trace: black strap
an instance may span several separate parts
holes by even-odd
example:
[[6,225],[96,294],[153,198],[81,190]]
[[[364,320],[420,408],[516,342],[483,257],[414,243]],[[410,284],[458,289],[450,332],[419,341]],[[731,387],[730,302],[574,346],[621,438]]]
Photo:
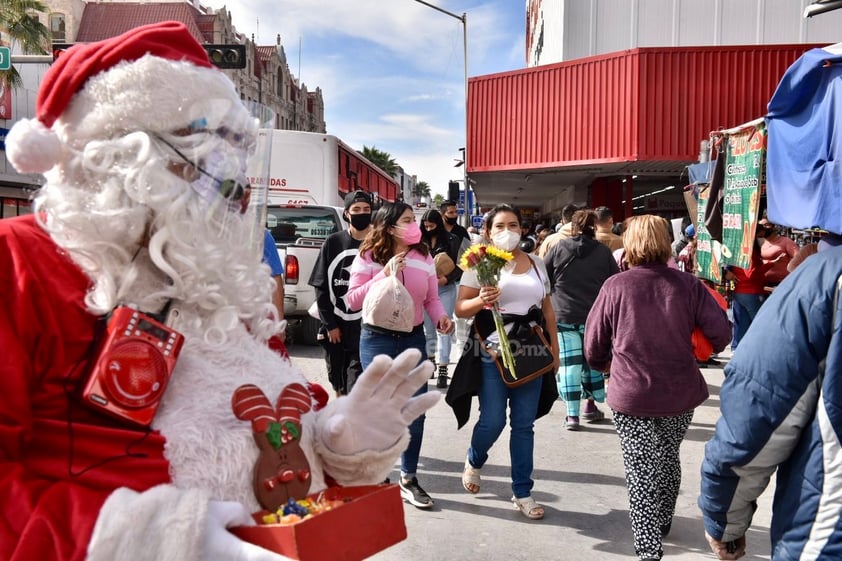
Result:
[[559,277],[561,277],[572,262],[575,261],[576,257],[575,253],[573,253],[571,258],[566,262],[559,272]]

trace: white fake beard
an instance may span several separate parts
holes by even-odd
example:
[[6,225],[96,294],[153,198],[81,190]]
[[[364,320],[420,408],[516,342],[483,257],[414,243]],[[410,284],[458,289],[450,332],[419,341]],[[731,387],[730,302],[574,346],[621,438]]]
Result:
[[[249,213],[241,215],[225,211],[225,204],[213,209],[191,189],[190,184],[166,169],[171,160],[164,157],[146,133],[132,133],[120,139],[88,142],[83,152],[73,154],[68,161],[45,174],[47,182],[35,199],[36,215],[53,238],[94,282],[85,300],[88,308],[95,315],[105,314],[120,304],[133,305],[144,311],[159,311],[169,299],[183,311],[179,330],[200,336],[208,342],[223,342],[240,321],[247,322],[253,335],[265,340],[277,331],[277,323],[269,318],[272,311],[271,296],[274,286],[268,267],[262,263],[262,231],[254,227],[254,217]],[[148,234],[148,252],[141,244]]]

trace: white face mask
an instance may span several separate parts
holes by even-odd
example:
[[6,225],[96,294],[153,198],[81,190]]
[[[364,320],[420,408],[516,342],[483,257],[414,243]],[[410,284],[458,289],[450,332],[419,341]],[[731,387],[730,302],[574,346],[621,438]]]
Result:
[[495,246],[505,251],[512,251],[517,247],[520,241],[521,237],[519,233],[511,230],[506,230],[504,231],[495,233],[491,239]]

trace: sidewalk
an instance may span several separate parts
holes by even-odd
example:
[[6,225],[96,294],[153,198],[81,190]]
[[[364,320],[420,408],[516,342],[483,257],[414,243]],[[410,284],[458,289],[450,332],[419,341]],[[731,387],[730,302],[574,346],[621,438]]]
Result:
[[[545,506],[546,516],[542,521],[530,521],[513,508],[509,500],[511,496],[508,451],[508,426],[498,440],[482,473],[482,490],[473,496],[462,489],[461,475],[471,431],[477,415],[476,400],[470,422],[460,431],[456,431],[456,421],[449,407],[442,401],[427,416],[418,480],[437,502],[432,510],[424,511],[405,504],[408,539],[371,558],[375,561],[546,561],[635,559],[632,541],[622,460],[617,437],[609,418],[598,424],[584,424],[579,432],[564,431],[565,406],[558,400],[551,413],[536,423],[535,479],[534,498]],[[697,411],[682,448],[682,485],[671,533],[664,543],[664,558],[672,560],[712,559],[696,504],[699,488],[699,471],[705,442],[711,437],[718,416],[719,390],[724,375],[721,367],[702,370],[709,384],[710,398]],[[773,485],[764,493],[749,534],[746,561],[769,559],[768,533]],[[723,367],[730,355],[728,350],[719,357]],[[430,391],[436,391],[435,380],[430,380]]]

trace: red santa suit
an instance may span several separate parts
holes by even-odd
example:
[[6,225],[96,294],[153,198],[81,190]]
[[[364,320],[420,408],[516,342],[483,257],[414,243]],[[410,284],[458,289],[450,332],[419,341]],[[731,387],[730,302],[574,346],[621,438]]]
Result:
[[[195,551],[200,529],[197,522],[206,497],[241,501],[255,511],[259,509],[252,492],[252,468],[257,456],[250,425],[235,418],[229,405],[233,391],[242,383],[256,383],[269,396],[277,395],[287,382],[307,382],[290,364],[243,331],[235,354],[229,346],[214,350],[197,340],[186,342],[155,421],[152,430],[135,429],[84,406],[78,396],[93,350],[97,319],[86,310],[82,299],[91,282],[50,239],[31,216],[0,221],[0,286],[3,296],[0,312],[0,343],[5,358],[0,365],[0,490],[6,523],[0,526],[0,558],[12,561],[51,560],[80,561],[87,558],[88,542],[105,500],[119,487],[141,492],[174,481],[184,489],[202,489],[208,496],[196,496],[174,512],[167,512],[163,505],[178,498],[161,490],[155,514],[171,524],[186,523],[188,533],[180,535],[180,541]],[[313,474],[312,493],[324,487],[323,468],[345,485],[381,482],[408,441],[404,437],[387,451],[364,453],[352,458],[332,453],[316,442],[317,425],[314,418],[321,413],[304,415],[303,445]],[[131,497],[109,503],[116,524],[127,530],[138,521]],[[172,549],[173,559],[189,559]],[[131,553],[131,547],[118,547],[116,552]]]
[[[101,325],[85,300],[97,276],[85,272],[34,216],[0,220],[0,349],[0,499],[4,513],[0,529],[0,559],[15,561],[65,561],[255,559],[284,559],[239,541],[226,531],[231,504],[244,513],[260,510],[253,491],[252,472],[258,453],[251,424],[235,417],[230,397],[243,384],[254,384],[272,401],[291,383],[307,384],[300,372],[240,324],[228,327],[222,339],[210,340],[195,328],[204,308],[185,306],[184,344],[150,429],[134,428],[86,406],[78,396],[96,351]],[[56,171],[98,134],[127,134],[111,129],[128,126],[128,133],[181,125],[163,116],[179,113],[184,100],[223,96],[234,111],[240,100],[229,81],[212,68],[203,49],[183,25],[170,22],[136,29],[111,40],[70,49],[45,75],[37,104],[38,120],[17,123],[7,139],[7,155],[18,170],[27,173],[50,171],[47,180],[65,175]],[[420,355],[369,368],[369,387],[301,416],[300,446],[310,466],[310,494],[324,488],[326,472],[341,485],[372,484],[383,480],[408,442],[407,424],[432,405],[438,395],[410,398],[429,373],[406,366]],[[172,97],[148,99],[163,71],[182,76],[195,71],[203,80],[186,78]],[[113,66],[121,81],[109,82]],[[132,193],[134,206],[146,192]],[[99,213],[90,220],[108,220],[107,213]],[[223,512],[219,528],[211,525]],[[97,229],[107,235],[107,222]],[[141,215],[152,213],[140,204]]]

